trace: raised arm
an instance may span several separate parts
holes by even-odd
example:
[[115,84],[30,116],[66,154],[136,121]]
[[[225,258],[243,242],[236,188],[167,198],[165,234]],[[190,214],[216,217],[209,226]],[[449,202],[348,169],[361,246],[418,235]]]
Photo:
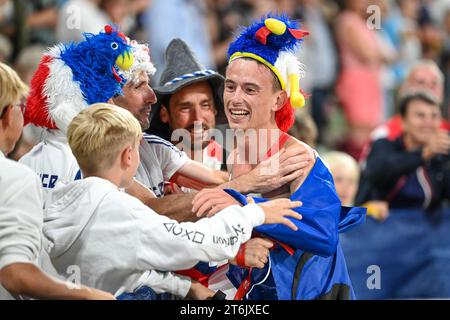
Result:
[[184,223],[178,223],[165,217],[147,211],[142,213],[138,222],[139,238],[137,261],[141,269],[175,270],[183,270],[191,267],[200,261],[221,261],[235,257],[241,244],[250,239],[253,228],[264,223],[272,224],[277,223],[285,223],[290,226],[294,227],[290,221],[286,219],[287,215],[300,220],[300,215],[289,209],[299,205],[284,199],[269,202],[263,205],[251,204],[243,208],[236,205],[227,208],[211,218],[202,219],[195,223],[188,222]]

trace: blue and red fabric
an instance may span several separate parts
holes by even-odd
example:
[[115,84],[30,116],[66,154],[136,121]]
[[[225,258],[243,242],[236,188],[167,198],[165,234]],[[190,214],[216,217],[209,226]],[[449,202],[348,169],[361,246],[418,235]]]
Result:
[[[249,299],[280,299],[284,300],[323,299],[356,299],[347,270],[344,254],[340,246],[338,234],[350,230],[364,221],[366,209],[357,207],[342,207],[335,190],[332,175],[319,157],[305,181],[298,190],[291,195],[290,199],[302,201],[303,206],[293,209],[302,215],[302,220],[291,219],[297,225],[298,230],[294,231],[283,225],[265,225],[255,228],[258,233],[268,238],[277,240],[294,249],[293,253],[280,246],[270,252],[270,262],[262,269],[255,269],[249,270],[231,265],[228,275],[231,281],[238,287],[251,273],[250,286],[244,298]],[[243,204],[247,203],[245,196],[233,190],[227,189],[228,193]],[[254,198],[256,203],[269,200],[261,198]]]

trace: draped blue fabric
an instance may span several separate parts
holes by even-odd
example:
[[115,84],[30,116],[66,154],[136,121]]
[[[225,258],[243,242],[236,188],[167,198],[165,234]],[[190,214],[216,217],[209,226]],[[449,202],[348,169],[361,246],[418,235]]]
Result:
[[[292,256],[282,248],[278,247],[270,252],[270,270],[268,265],[263,269],[253,269],[251,273],[253,286],[249,292],[247,299],[313,299],[320,298],[331,292],[334,286],[347,286],[350,298],[355,299],[347,269],[343,252],[339,243],[338,233],[345,232],[362,223],[365,218],[365,209],[356,207],[352,208],[342,207],[335,190],[331,174],[319,157],[306,179],[299,189],[291,195],[290,200],[302,200],[303,206],[293,209],[303,215],[301,220],[291,219],[299,229],[294,231],[283,225],[264,225],[256,228],[256,231],[264,236],[280,241],[296,250]],[[229,272],[230,280],[237,286],[248,273],[248,270],[232,266]],[[245,196],[233,190],[225,190],[243,204],[247,203]],[[305,253],[310,254],[310,258],[302,265],[301,260],[306,257]],[[256,203],[266,201],[268,199],[254,198]]]

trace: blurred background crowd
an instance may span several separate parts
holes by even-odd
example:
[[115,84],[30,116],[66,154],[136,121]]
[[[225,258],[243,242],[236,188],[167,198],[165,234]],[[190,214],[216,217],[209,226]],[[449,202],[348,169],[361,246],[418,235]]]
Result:
[[[304,28],[310,32],[298,54],[305,66],[306,75],[301,81],[302,90],[310,95],[305,108],[296,111],[296,123],[289,133],[324,152],[334,176],[337,189],[345,205],[361,204],[378,197],[363,197],[355,203],[360,177],[370,181],[370,173],[363,170],[367,159],[380,159],[379,155],[370,155],[370,146],[376,137],[394,136],[395,125],[387,128],[389,132],[380,134],[385,124],[395,119],[402,104],[421,103],[439,106],[442,119],[441,127],[448,129],[450,110],[450,0],[181,0],[0,0],[0,60],[12,66],[25,82],[29,83],[45,49],[57,43],[82,40],[82,32],[98,33],[107,23],[115,23],[129,37],[150,44],[152,61],[160,72],[164,69],[164,51],[172,38],[181,37],[192,49],[203,65],[224,74],[227,63],[227,48],[241,25],[246,25],[268,12],[284,12],[300,21]],[[17,159],[39,141],[39,130],[28,126],[24,130],[21,142],[11,156]],[[443,164],[438,171],[448,170],[448,140],[441,136],[440,146],[428,146],[427,160],[440,154]],[[433,97],[413,96],[398,103],[405,87],[423,88]],[[385,219],[389,205],[372,202],[367,205],[374,218]],[[439,206],[448,206],[448,181],[442,179],[431,184],[443,186]],[[437,140],[431,135],[416,139],[425,147],[427,140]],[[417,163],[402,174],[393,176],[398,179],[424,163]],[[408,126],[409,135],[424,129]],[[152,80],[152,85],[158,85],[159,71]],[[386,164],[399,163],[398,159],[390,159]],[[373,184],[365,183],[363,187],[374,188]],[[382,169],[375,174],[384,177]]]
[[[0,0],[0,60],[14,66],[24,80],[28,83],[45,49],[57,43],[82,40],[82,32],[97,33],[104,25],[111,22],[117,25],[132,38],[149,43],[153,60],[158,70],[163,70],[165,48],[172,38],[180,37],[192,48],[201,63],[223,74],[226,66],[227,48],[240,25],[244,25],[270,11],[286,12],[291,16],[300,20],[304,27],[311,32],[299,53],[305,65],[306,75],[301,84],[303,90],[311,95],[306,109],[310,117],[302,109],[292,133],[313,145],[342,150],[359,159],[364,145],[373,129],[396,113],[395,100],[397,92],[409,69],[421,59],[429,59],[437,63],[444,75],[443,116],[448,118],[450,95],[450,5],[448,0],[220,0],[32,0]],[[158,71],[151,83],[157,83],[160,74]]]

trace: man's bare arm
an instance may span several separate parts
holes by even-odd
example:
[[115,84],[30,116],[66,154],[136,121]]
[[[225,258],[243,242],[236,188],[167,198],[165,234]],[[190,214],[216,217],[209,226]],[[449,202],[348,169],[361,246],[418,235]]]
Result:
[[148,198],[144,203],[155,211],[159,214],[164,215],[179,222],[188,222],[186,221],[194,222],[200,219],[192,212],[192,203],[195,193],[187,193],[185,194],[181,194],[167,195],[161,198]]
[[143,184],[135,179],[130,187],[124,190],[129,194],[137,198],[152,209],[159,214],[164,215],[179,222],[192,221],[198,220],[197,216],[192,211],[192,201],[195,195],[194,193],[182,194],[167,195],[161,198],[157,198],[153,192]]
[[13,295],[22,295],[38,299],[62,299],[66,300],[70,299],[81,300],[79,299],[104,300],[114,300],[113,295],[107,292],[87,287],[81,285],[77,288],[73,287],[73,283],[68,282],[64,282],[49,275],[33,264],[29,263],[14,263],[5,267],[0,270],[0,284]]
[[313,155],[302,145],[298,146],[293,146],[285,149],[281,149],[278,153],[268,159],[261,161],[253,170],[219,186],[222,189],[229,188],[234,189],[242,193],[258,192],[263,194],[277,189],[287,184],[305,177],[305,173],[314,161]]

